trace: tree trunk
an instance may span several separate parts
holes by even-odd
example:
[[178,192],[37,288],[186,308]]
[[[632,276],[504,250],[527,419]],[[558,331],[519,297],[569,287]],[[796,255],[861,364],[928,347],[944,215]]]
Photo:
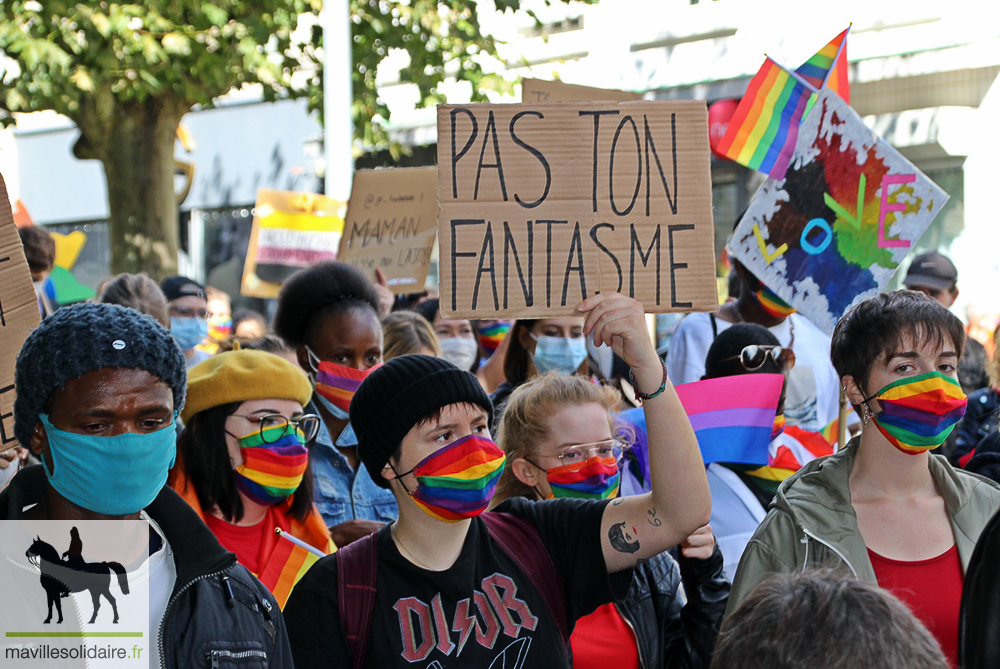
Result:
[[112,259],[112,272],[146,273],[156,280],[178,271],[178,212],[174,189],[174,162],[173,155],[176,132],[183,111],[172,109],[158,100],[149,100],[145,103],[117,104],[109,116],[114,122],[100,124],[101,128],[80,128],[97,158],[101,160],[105,172],[110,213],[110,232]]

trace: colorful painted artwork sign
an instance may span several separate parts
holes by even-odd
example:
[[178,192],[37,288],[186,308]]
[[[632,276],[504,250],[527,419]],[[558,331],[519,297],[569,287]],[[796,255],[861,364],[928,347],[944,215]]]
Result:
[[768,179],[755,196],[728,244],[729,253],[741,262],[771,290],[829,334],[849,307],[883,290],[903,259],[947,201],[949,196],[892,147],[866,127],[861,118],[835,93],[824,89],[802,123],[791,162],[784,179]]

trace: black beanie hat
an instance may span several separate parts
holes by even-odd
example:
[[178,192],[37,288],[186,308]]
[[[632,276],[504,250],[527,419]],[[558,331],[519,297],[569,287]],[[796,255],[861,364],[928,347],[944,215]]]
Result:
[[163,380],[172,389],[174,410],[179,412],[183,407],[186,388],[185,358],[169,332],[158,321],[133,309],[106,303],[83,303],[61,308],[44,320],[26,339],[16,361],[15,372],[14,433],[19,442],[26,447],[30,444],[31,434],[40,413],[44,413],[54,391],[67,381],[88,372],[105,368],[131,368],[145,370]]
[[360,385],[350,404],[350,421],[358,440],[357,453],[375,483],[384,488],[389,488],[389,483],[381,475],[382,470],[412,427],[425,418],[446,406],[457,403],[470,403],[480,406],[487,411],[491,424],[493,412],[491,401],[473,373],[461,370],[445,360],[425,355],[413,354],[393,358],[372,372]]

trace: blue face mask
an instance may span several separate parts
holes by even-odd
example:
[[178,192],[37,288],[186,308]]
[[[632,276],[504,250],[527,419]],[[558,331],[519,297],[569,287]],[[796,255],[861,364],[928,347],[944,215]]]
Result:
[[50,471],[43,457],[42,462],[50,484],[58,493],[71,502],[85,509],[106,515],[119,516],[137,512],[151,504],[166,482],[169,469],[173,466],[176,452],[176,433],[173,419],[168,426],[151,433],[127,433],[111,436],[88,435],[60,430],[52,426],[47,415],[41,413],[39,417],[46,430],[54,471]]
[[569,338],[563,337],[539,336],[531,335],[536,341],[536,348],[531,357],[536,370],[541,374],[556,371],[562,374],[572,374],[577,370],[587,357],[585,338]]
[[208,332],[208,325],[207,320],[195,317],[189,318],[171,317],[171,334],[180,347],[182,351],[190,351],[206,337]]

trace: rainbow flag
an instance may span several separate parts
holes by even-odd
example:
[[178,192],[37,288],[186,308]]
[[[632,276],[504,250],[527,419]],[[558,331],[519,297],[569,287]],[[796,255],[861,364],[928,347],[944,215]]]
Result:
[[849,103],[850,95],[847,72],[846,39],[850,26],[793,72],[787,70],[769,57],[751,81],[716,151],[734,161],[778,179],[784,177],[794,149],[801,120],[811,108],[818,90],[828,87]]
[[697,437],[705,463],[722,462],[767,465],[769,461],[769,445],[776,411],[784,378],[783,374],[744,374],[677,385],[676,390]]
[[323,557],[324,553],[276,527],[279,538],[266,564],[257,575],[258,579],[272,592],[280,607],[284,607],[292,589],[314,563]]

